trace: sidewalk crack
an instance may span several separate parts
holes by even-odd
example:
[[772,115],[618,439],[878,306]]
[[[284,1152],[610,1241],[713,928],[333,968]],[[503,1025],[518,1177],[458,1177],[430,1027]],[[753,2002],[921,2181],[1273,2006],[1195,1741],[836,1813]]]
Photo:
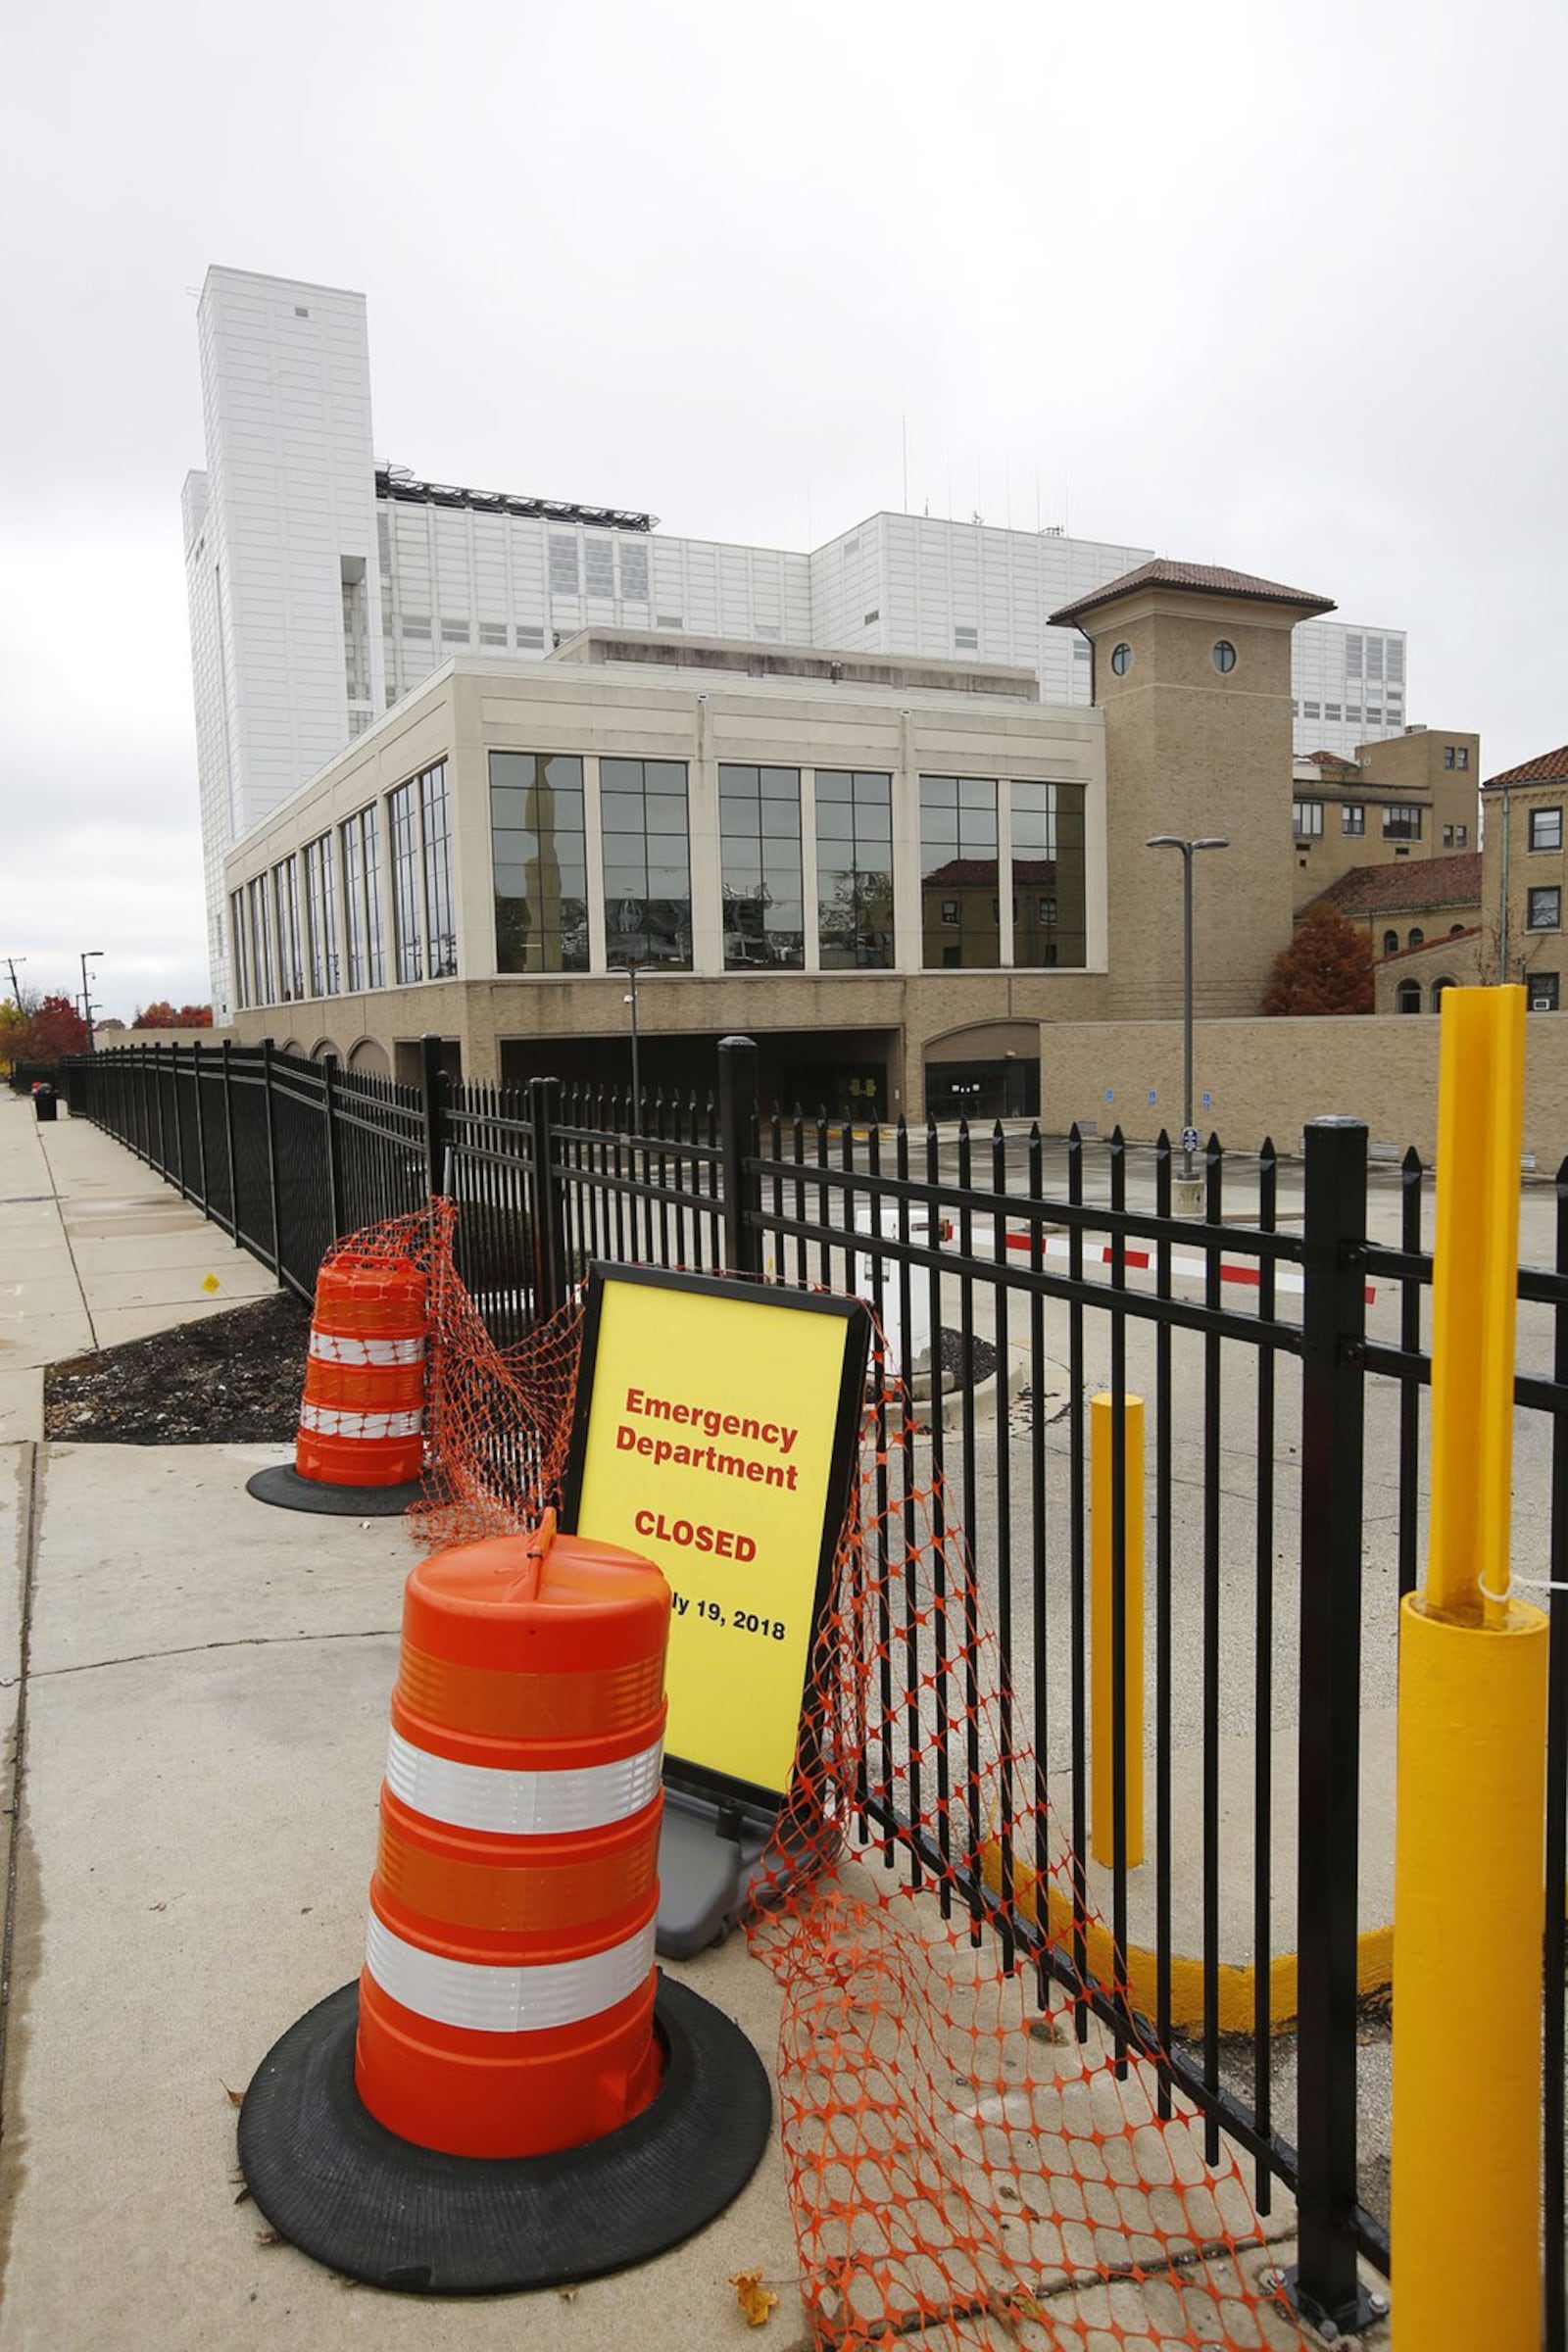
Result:
[[84,1674],[125,1665],[246,1647],[264,1647],[326,1642],[370,1640],[394,1637],[399,1631],[398,1624],[321,1633],[301,1632],[291,1635],[239,1637],[81,1661],[73,1665],[35,1669],[30,1678],[33,1683]]

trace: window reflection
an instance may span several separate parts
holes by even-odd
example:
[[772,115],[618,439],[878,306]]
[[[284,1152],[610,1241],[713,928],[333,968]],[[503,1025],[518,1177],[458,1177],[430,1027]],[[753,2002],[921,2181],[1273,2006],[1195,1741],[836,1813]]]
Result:
[[491,752],[489,764],[497,970],[501,973],[588,970],[589,955],[583,770],[581,759],[570,756]]
[[1083,786],[1020,780],[1011,785],[1013,965],[1024,969],[1064,965],[1081,968],[1086,963],[1085,792]]
[[996,779],[921,775],[920,784],[922,959],[925,968],[995,968],[1001,964],[997,800]]
[[891,778],[887,773],[817,769],[815,779],[820,968],[825,969],[891,968],[894,960],[894,929],[891,810]]
[[686,763],[672,760],[602,759],[600,768],[608,962],[612,966],[630,964],[691,968],[691,904]]
[[799,768],[721,764],[718,770],[724,957],[726,968],[803,968],[805,946]]

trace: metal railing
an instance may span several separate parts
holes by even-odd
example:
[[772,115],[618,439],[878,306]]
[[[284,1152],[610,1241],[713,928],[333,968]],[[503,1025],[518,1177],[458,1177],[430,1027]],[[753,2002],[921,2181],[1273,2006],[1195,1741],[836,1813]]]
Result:
[[[420,1089],[254,1048],[129,1048],[65,1065],[68,1103],[127,1144],[304,1296],[332,1236],[415,1207],[433,1190],[459,1202],[459,1268],[503,1345],[559,1309],[592,1257],[726,1270],[867,1295],[898,1355],[927,1327],[934,1396],[918,1418],[884,1414],[877,1445],[884,1527],[918,1488],[965,1544],[1001,1644],[1001,1753],[1032,1745],[1037,1780],[1021,1789],[1004,1773],[995,1820],[955,1819],[940,1781],[972,1735],[977,1690],[933,1670],[928,1613],[957,1600],[886,1583],[877,1649],[885,1690],[922,1690],[936,1723],[886,1724],[860,1794],[888,1866],[939,1871],[981,1927],[1081,1995],[1116,2036],[1136,2034],[1158,2051],[1164,2106],[1180,2093],[1250,2154],[1261,2210],[1278,2180],[1297,2196],[1302,2307],[1355,2325],[1357,2255],[1389,2272],[1387,2219],[1366,2202],[1356,2100],[1363,1709],[1393,1700],[1399,1597],[1414,1587],[1423,1535],[1427,1172],[1412,1152],[1396,1176],[1397,1244],[1370,1236],[1367,1130],[1348,1120],[1314,1122],[1299,1162],[1206,1150],[1202,1219],[1173,1216],[1173,1151],[1069,1138],[759,1117],[753,1047],[724,1042],[715,1100],[643,1102],[538,1079],[518,1091],[451,1083],[427,1039]],[[1125,1867],[1126,1773],[1116,1773],[1116,1860],[1090,1886],[1088,1396],[1149,1400],[1151,1860],[1139,1875]],[[1568,1584],[1568,1161],[1557,1182],[1554,1266],[1519,1274],[1524,1344],[1516,1494],[1549,1526],[1550,1575]],[[1546,2352],[1563,2352],[1565,1860],[1568,1843],[1568,1593],[1552,1594],[1544,2084]],[[1020,1890],[1047,1883],[1051,1819],[1062,1822],[1074,1913],[1070,1935],[1047,1939]],[[1283,2069],[1270,1993],[1278,1958],[1298,1954],[1294,2079]],[[1112,1532],[1112,1629],[1118,1664],[1127,1654],[1125,1505]],[[1221,2031],[1221,1978],[1236,1964],[1251,1972],[1246,2031]],[[1118,1963],[1097,1969],[1084,1920],[1092,1902],[1105,1914]],[[1198,1966],[1200,2015],[1183,2027],[1173,1989],[1183,1957]],[[1147,1937],[1152,1965],[1145,2003],[1121,1961]],[[1251,1809],[1246,1840],[1227,1844],[1223,1815],[1242,1792]],[[1116,1752],[1130,1732],[1121,1673],[1112,1680]],[[1369,1524],[1387,1528],[1388,1560],[1362,1560]],[[1296,1861],[1280,1851],[1276,1821],[1288,1799]]]

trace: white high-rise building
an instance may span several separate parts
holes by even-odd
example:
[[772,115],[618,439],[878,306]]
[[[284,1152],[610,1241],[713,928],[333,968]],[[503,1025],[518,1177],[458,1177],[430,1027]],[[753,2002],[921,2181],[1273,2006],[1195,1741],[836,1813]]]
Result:
[[[450,658],[469,650],[537,661],[580,629],[605,626],[1031,666],[1049,703],[1087,706],[1092,695],[1089,644],[1074,630],[1051,628],[1047,615],[1151,559],[1152,549],[902,514],[879,513],[808,553],[662,536],[651,514],[426,483],[374,460],[365,296],[348,291],[217,268],[209,270],[198,311],[207,467],[186,477],[183,501],[210,953],[217,1020],[232,1011],[224,919],[225,852],[357,735]],[[1404,728],[1404,633],[1315,619],[1298,624],[1293,641],[1297,750],[1345,752]]]

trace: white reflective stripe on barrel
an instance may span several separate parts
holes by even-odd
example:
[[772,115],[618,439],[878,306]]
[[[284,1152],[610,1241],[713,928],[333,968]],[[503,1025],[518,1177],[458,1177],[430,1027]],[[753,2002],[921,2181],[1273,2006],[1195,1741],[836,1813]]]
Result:
[[413,1744],[395,1731],[390,1732],[385,1776],[390,1791],[414,1812],[444,1824],[502,1835],[540,1836],[603,1828],[641,1812],[659,1791],[662,1766],[662,1741],[625,1758],[584,1768],[533,1771],[473,1766],[435,1755]]
[[409,1366],[423,1363],[426,1344],[423,1336],[386,1339],[367,1339],[318,1331],[313,1327],[310,1335],[309,1354],[319,1361],[358,1367]]
[[418,2015],[454,2027],[499,2034],[550,2030],[599,2015],[634,1993],[647,1979],[655,1961],[656,1919],[623,1941],[575,1961],[500,1967],[458,1961],[424,1951],[394,1935],[372,1911],[368,1928],[366,1961],[369,1974],[386,1994]]
[[369,1440],[416,1435],[422,1430],[422,1411],[418,1408],[397,1412],[368,1412],[324,1407],[309,1402],[301,1402],[300,1427],[318,1435]]

